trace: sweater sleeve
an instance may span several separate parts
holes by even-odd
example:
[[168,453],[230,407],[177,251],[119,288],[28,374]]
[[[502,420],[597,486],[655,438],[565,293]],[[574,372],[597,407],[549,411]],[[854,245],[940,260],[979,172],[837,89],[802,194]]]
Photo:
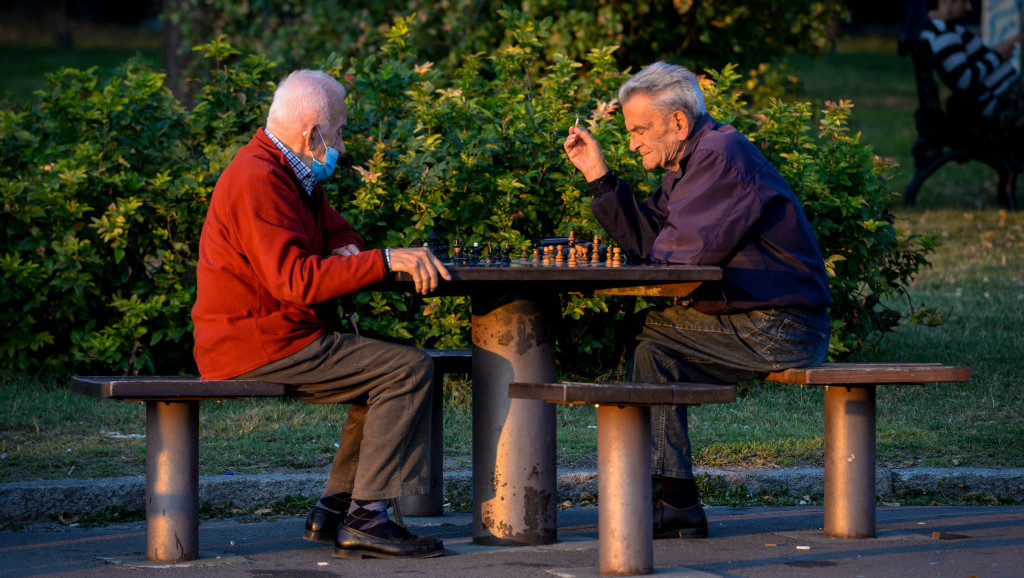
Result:
[[938,63],[938,74],[948,86],[972,94],[980,94],[988,88],[982,84],[985,77],[1001,64],[997,54],[986,46],[973,34],[958,27],[940,28],[934,25],[929,28],[930,34],[923,35],[928,41]]
[[[310,248],[324,245],[324,239],[312,239],[311,235],[320,234],[312,224],[313,214],[305,208],[297,195],[289,194],[294,187],[282,177],[246,174],[242,176],[230,210],[241,253],[247,257],[259,282],[277,299],[287,303],[311,306],[359,289],[384,278],[383,262],[376,251],[345,257],[314,253]],[[331,210],[334,216],[328,218],[334,227],[329,242],[343,244],[351,241],[361,247],[362,240],[339,214]]]
[[328,255],[335,249],[353,244],[362,251],[366,249],[364,239],[355,231],[350,222],[330,205],[321,192],[321,206],[319,212],[323,233],[325,249],[325,254]]

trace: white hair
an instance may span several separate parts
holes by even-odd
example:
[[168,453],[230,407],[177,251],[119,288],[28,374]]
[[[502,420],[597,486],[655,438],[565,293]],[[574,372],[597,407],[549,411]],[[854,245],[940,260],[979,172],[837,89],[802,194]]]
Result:
[[331,104],[335,98],[344,99],[346,92],[343,85],[327,73],[317,70],[298,70],[291,73],[280,82],[273,98],[267,117],[267,127],[290,125],[311,120],[317,124],[324,124],[330,122]]
[[695,75],[688,69],[682,66],[669,64],[659,61],[643,69],[621,86],[619,92],[619,102],[623,105],[636,94],[650,96],[652,106],[667,111],[682,111],[691,124],[706,114],[704,96]]

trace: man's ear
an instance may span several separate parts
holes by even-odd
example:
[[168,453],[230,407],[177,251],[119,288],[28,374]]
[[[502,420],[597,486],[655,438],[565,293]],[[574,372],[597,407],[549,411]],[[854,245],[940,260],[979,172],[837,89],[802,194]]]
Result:
[[675,111],[672,115],[672,124],[680,140],[686,140],[689,138],[690,126],[689,120],[682,111]]
[[316,152],[319,141],[319,135],[316,134],[316,123],[309,123],[303,126],[302,136],[305,149],[301,153],[312,157],[315,150]]

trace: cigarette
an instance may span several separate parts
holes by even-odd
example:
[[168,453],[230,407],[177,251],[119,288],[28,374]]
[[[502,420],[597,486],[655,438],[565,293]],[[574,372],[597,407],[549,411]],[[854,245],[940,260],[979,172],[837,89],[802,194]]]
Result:
[[579,126],[579,117],[577,113],[575,120],[574,126],[577,127]]

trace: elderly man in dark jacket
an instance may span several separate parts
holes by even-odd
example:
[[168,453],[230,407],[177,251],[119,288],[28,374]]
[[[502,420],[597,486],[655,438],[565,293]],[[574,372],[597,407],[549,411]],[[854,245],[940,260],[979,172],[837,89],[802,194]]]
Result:
[[[632,149],[641,155],[644,169],[666,171],[661,187],[640,203],[631,187],[609,170],[598,142],[582,127],[572,127],[563,147],[572,163],[583,173],[593,194],[592,209],[602,226],[631,259],[723,267],[722,281],[703,284],[686,302],[647,311],[631,361],[631,379],[637,382],[735,383],[764,376],[771,371],[819,364],[827,353],[830,330],[827,308],[831,301],[823,258],[808,222],[791,188],[759,150],[732,126],[720,124],[707,114],[698,80],[688,69],[660,62],[643,69],[620,88],[619,97]],[[707,537],[707,522],[694,481],[685,407],[656,407],[652,409],[652,475],[661,492],[654,511],[654,537]]]

